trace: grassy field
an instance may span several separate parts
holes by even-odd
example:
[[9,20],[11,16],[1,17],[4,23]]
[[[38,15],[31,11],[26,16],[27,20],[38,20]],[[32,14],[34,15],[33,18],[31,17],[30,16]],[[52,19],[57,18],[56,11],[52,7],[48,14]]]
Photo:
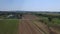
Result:
[[13,19],[8,20],[10,19],[2,19],[4,20],[0,20],[0,34],[17,34],[18,22],[18,20],[16,19],[13,20]]
[[52,18],[52,19],[51,23],[48,19],[48,17],[45,17],[39,16],[39,20],[40,18],[39,22],[41,20],[45,23],[51,26],[60,26],[60,19],[56,18]]
[[52,21],[49,21],[48,17],[39,16],[39,20],[38,21],[42,23],[45,23],[50,29],[50,27],[54,29],[52,30],[58,33],[60,33],[60,19],[58,18],[52,18]]

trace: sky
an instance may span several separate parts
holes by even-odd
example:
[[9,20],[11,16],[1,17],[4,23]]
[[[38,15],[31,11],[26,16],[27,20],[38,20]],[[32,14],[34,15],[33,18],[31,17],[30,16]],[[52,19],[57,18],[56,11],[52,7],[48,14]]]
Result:
[[29,11],[60,11],[60,0],[0,0],[0,11],[12,11],[16,10]]

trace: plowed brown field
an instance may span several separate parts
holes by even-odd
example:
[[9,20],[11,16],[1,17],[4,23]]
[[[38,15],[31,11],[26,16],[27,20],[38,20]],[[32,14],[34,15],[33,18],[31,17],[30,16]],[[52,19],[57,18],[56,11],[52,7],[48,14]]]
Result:
[[[38,22],[36,20],[39,19],[36,16],[33,16],[33,15],[23,15],[23,18],[21,20],[19,24],[18,34],[50,34],[50,31],[47,25],[44,24],[44,23]],[[34,20],[35,20],[35,21]],[[34,22],[33,21],[34,21]],[[53,34],[54,34],[54,33]],[[56,33],[55,34],[56,34]]]

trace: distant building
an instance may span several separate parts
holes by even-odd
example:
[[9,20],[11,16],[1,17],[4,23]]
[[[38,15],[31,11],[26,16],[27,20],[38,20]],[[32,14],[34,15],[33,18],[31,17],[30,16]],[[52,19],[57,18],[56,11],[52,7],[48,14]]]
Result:
[[9,19],[9,17],[13,17],[14,15],[13,16],[12,14],[7,16]]
[[18,16],[14,15],[11,14],[6,17],[8,18],[18,18],[16,17]]

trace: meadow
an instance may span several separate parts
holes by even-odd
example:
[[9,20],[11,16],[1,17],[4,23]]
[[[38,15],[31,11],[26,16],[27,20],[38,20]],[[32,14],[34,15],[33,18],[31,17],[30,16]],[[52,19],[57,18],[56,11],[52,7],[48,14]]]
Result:
[[[48,25],[49,26],[60,26],[60,14],[40,14],[38,15],[39,19],[38,21],[42,22]],[[49,19],[51,16],[51,21],[49,21],[48,17]]]
[[4,19],[0,20],[0,34],[17,34],[18,24],[18,19]]

